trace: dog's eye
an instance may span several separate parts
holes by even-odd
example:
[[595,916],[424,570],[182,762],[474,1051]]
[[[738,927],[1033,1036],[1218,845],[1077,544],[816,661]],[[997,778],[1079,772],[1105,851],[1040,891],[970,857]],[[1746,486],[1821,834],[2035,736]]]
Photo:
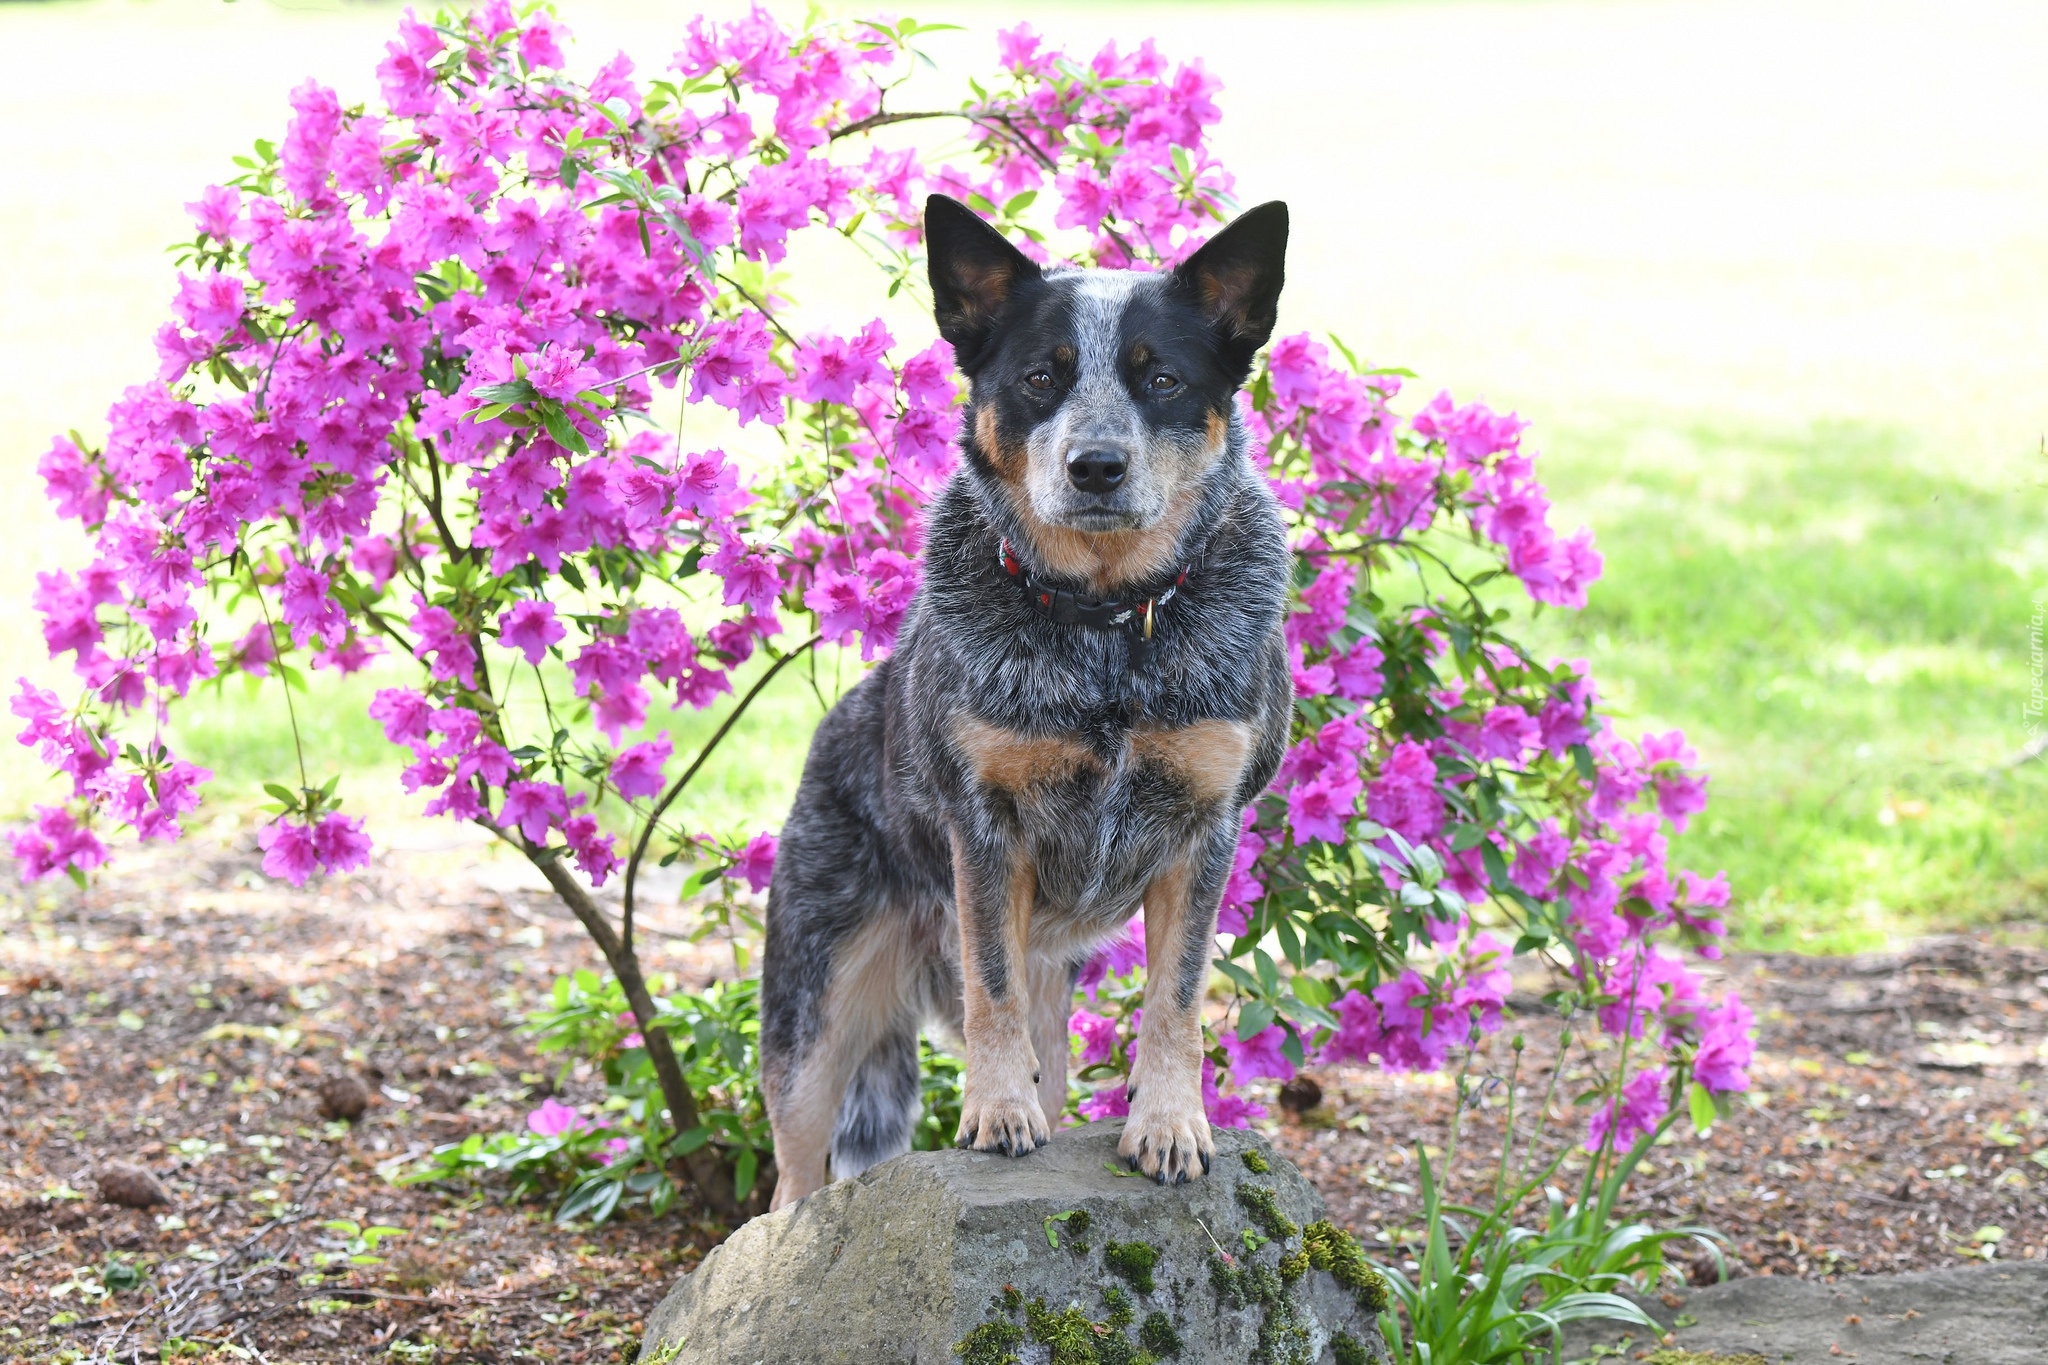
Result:
[[1050,372],[1039,370],[1030,373],[1026,378],[1027,384],[1035,390],[1048,391],[1053,388],[1054,382]]
[[1153,392],[1164,393],[1171,391],[1179,386],[1179,380],[1170,374],[1162,373],[1154,376],[1149,383]]

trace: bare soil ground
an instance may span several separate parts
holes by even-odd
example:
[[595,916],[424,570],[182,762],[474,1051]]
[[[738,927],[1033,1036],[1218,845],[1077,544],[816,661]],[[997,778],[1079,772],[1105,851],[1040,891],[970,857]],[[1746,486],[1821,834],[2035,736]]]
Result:
[[[535,1205],[508,1205],[488,1193],[392,1185],[384,1172],[461,1134],[512,1126],[555,1085],[555,1069],[518,1034],[517,1021],[562,970],[595,963],[575,924],[514,866],[438,833],[401,840],[369,874],[293,892],[259,876],[251,833],[227,824],[174,850],[128,857],[86,892],[46,886],[0,893],[0,1358],[321,1361],[612,1361],[632,1358],[645,1312],[723,1231],[686,1215],[562,1228]],[[1869,959],[1748,957],[1725,964],[1764,1022],[1756,1091],[1703,1142],[1687,1136],[1654,1153],[1636,1182],[1631,1207],[1657,1223],[1703,1222],[1731,1238],[1731,1272],[1816,1277],[1962,1264],[1971,1258],[2048,1259],[2048,1128],[2041,1091],[2048,1054],[2048,951],[1982,938],[1948,939]],[[1359,1235],[1392,1251],[1414,1234],[1414,1145],[1446,1146],[1455,1090],[1448,1079],[1320,1072],[1326,1102],[1276,1124],[1276,1135]],[[1502,1138],[1498,1085],[1462,1117],[1452,1189],[1471,1196],[1483,1190]],[[656,934],[652,966],[697,989],[731,962],[724,952]],[[116,1159],[147,1168],[169,1201],[141,1211],[104,1202],[95,1176]],[[372,1106],[353,1127],[321,1118],[317,1082],[346,1071],[370,1083]],[[380,1264],[352,1263],[331,1219],[402,1230],[375,1248]],[[1521,1108],[1530,1110],[1557,1028],[1527,1024]],[[1469,1073],[1478,1082],[1510,1057],[1504,1032]],[[587,1073],[563,1083],[571,1101],[597,1095]],[[1581,1121],[1559,1101],[1553,1135]]]

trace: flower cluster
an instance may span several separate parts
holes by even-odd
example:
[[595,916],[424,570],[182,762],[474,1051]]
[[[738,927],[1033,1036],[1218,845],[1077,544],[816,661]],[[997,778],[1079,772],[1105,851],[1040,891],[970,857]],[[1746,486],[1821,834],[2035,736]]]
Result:
[[[287,132],[197,199],[154,375],[121,395],[100,445],[59,438],[38,466],[54,507],[93,538],[86,567],[40,574],[34,596],[50,654],[74,673],[69,697],[23,682],[12,704],[21,736],[69,785],[11,839],[26,874],[84,873],[105,861],[110,830],[173,839],[208,774],[168,750],[161,724],[179,698],[238,673],[297,684],[306,669],[379,672],[370,714],[408,758],[401,780],[430,813],[481,823],[539,860],[567,859],[598,884],[646,854],[709,859],[758,892],[773,865],[773,838],[719,843],[663,822],[680,780],[654,705],[701,708],[821,642],[886,655],[919,581],[923,507],[952,472],[963,397],[945,344],[901,343],[879,319],[845,332],[804,326],[777,271],[801,233],[835,233],[870,254],[895,289],[918,287],[918,202],[933,189],[965,197],[1042,259],[1150,269],[1181,259],[1230,213],[1232,181],[1206,147],[1219,83],[1197,63],[1170,64],[1149,44],[1078,60],[1023,27],[999,35],[1001,72],[956,109],[889,109],[918,60],[914,20],[787,28],[760,8],[725,24],[696,19],[665,69],[644,78],[624,54],[572,79],[559,22],[493,0],[469,15],[405,16],[378,69],[382,106],[350,107],[313,82],[293,92]],[[1224,966],[1238,993],[1209,1062],[1211,1115],[1228,1124],[1261,1113],[1243,1085],[1287,1076],[1312,1057],[1430,1068],[1500,1017],[1509,950],[1554,952],[1617,1035],[1647,1039],[1710,1091],[1742,1086],[1749,1018],[1733,998],[1715,1005],[1658,937],[1712,952],[1727,884],[1667,866],[1668,836],[1703,807],[1705,781],[1681,735],[1621,738],[1601,716],[1584,666],[1535,661],[1504,632],[1513,585],[1539,604],[1578,607],[1601,567],[1589,534],[1555,535],[1520,420],[1441,395],[1405,418],[1394,413],[1401,378],[1294,335],[1275,341],[1244,401],[1245,420],[1296,536],[1300,597],[1286,629],[1298,694],[1296,735],[1277,784],[1248,812],[1224,907]],[[294,882],[364,864],[370,841],[303,758],[261,837],[266,871]],[[1091,1068],[1127,1067],[1143,950],[1125,942],[1083,982],[1110,1013],[1075,1015]],[[880,128],[940,125],[968,131],[967,152],[946,163],[872,138]],[[653,420],[661,393],[685,410],[722,409],[723,447],[692,448]]]

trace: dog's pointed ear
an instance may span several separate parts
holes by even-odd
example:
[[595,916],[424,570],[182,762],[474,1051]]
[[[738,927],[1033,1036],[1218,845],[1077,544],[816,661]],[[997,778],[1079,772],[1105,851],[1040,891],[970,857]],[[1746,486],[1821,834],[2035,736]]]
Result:
[[942,337],[952,345],[961,368],[971,368],[1000,313],[1019,285],[1040,275],[1039,267],[963,203],[944,195],[932,194],[926,200],[924,225],[936,318]]
[[1284,281],[1284,261],[1289,229],[1289,217],[1286,203],[1274,200],[1244,212],[1173,271],[1174,276],[1218,332],[1230,360],[1242,370],[1247,370],[1256,352],[1269,340],[1277,321],[1277,305]]

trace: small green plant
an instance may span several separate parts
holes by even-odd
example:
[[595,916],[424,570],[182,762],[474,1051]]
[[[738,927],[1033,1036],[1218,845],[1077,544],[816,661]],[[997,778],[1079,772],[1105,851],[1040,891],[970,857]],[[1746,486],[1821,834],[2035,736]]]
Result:
[[747,1200],[773,1147],[758,1083],[758,981],[716,983],[703,993],[656,997],[655,1025],[665,1031],[697,1102],[704,1122],[671,1135],[660,1118],[664,1096],[653,1063],[617,980],[583,969],[556,981],[547,1006],[529,1015],[524,1028],[540,1052],[561,1055],[564,1080],[579,1060],[595,1063],[605,1082],[606,1097],[594,1118],[550,1098],[528,1115],[523,1131],[471,1136],[439,1148],[418,1166],[397,1176],[399,1183],[503,1177],[516,1198],[548,1190],[558,1196],[556,1219],[603,1222],[623,1206],[642,1204],[658,1215],[672,1205],[680,1188],[669,1165],[711,1143],[729,1154],[736,1200]]
[[383,1258],[376,1254],[381,1242],[387,1239],[406,1235],[404,1229],[382,1225],[364,1226],[352,1220],[338,1219],[322,1222],[322,1228],[334,1237],[328,1250],[315,1253],[312,1258],[313,1264],[322,1268],[339,1264],[371,1266],[384,1264]]
[[965,1064],[960,1058],[934,1048],[928,1040],[920,1039],[922,1112],[912,1134],[912,1150],[927,1151],[947,1150],[953,1146],[959,1129],[961,1105],[961,1079]]
[[146,1270],[130,1262],[110,1259],[100,1270],[100,1281],[109,1291],[120,1292],[131,1291],[141,1286],[146,1277]]

